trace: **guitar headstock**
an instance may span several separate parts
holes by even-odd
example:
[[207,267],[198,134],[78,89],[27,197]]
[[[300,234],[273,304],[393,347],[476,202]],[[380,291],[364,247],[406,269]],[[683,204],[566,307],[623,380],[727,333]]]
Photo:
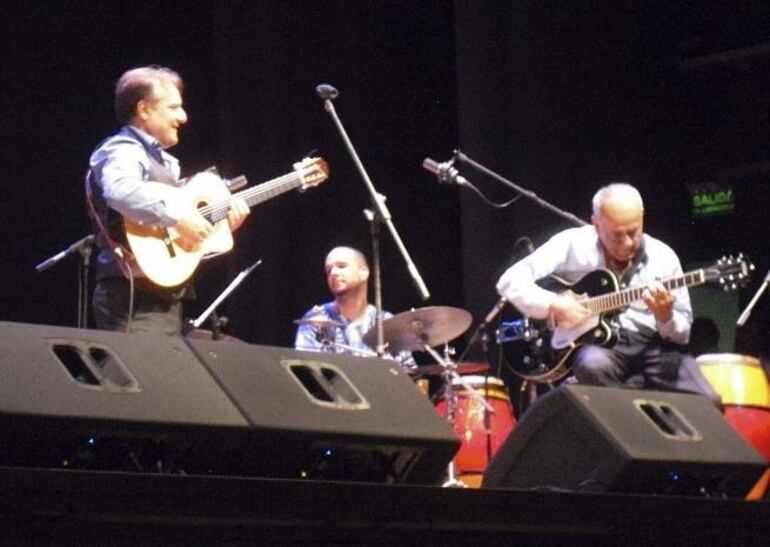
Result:
[[736,257],[730,256],[724,256],[717,261],[713,266],[705,269],[707,281],[716,282],[726,291],[733,290],[745,286],[748,282],[751,273],[755,268],[754,264],[740,252]]
[[302,184],[299,190],[303,191],[311,187],[316,186],[327,180],[329,173],[329,167],[327,162],[322,158],[306,158],[294,165],[294,169],[300,174]]

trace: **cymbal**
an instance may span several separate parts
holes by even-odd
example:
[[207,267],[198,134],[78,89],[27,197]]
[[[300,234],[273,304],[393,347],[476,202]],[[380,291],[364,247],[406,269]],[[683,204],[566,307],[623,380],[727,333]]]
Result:
[[[454,370],[460,374],[469,374],[488,370],[491,366],[487,363],[475,362],[455,363]],[[429,365],[421,366],[409,372],[409,376],[437,376],[442,374],[445,370],[443,366],[438,364]]]
[[[472,321],[472,317],[470,313],[462,309],[443,306],[432,306],[400,313],[383,321],[384,340],[387,345],[387,352],[396,353],[403,350],[410,351],[424,350],[425,346],[432,347],[443,344],[463,334],[469,327]],[[376,347],[377,339],[376,325],[364,335],[363,342],[372,347]]]
[[294,320],[293,323],[299,325],[309,325],[323,328],[324,327],[342,327],[346,326],[342,322],[333,320],[324,315],[315,315],[306,318],[302,318]]

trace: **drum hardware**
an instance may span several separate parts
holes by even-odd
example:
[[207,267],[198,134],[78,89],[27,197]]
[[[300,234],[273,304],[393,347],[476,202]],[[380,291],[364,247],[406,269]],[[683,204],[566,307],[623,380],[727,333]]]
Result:
[[[495,413],[494,408],[482,397],[475,392],[472,385],[458,374],[458,364],[452,360],[451,355],[453,351],[448,345],[449,341],[463,334],[469,327],[472,321],[472,315],[465,310],[449,307],[428,307],[400,313],[383,321],[382,326],[385,344],[390,352],[410,351],[426,351],[436,362],[438,368],[429,370],[439,372],[444,386],[448,421],[454,428],[458,397],[453,384],[460,384],[468,391],[469,395],[480,403],[488,413]],[[456,477],[454,459],[447,466],[447,480],[443,483],[443,487],[467,487]],[[377,331],[373,328],[363,336],[363,341],[370,346],[376,342]],[[432,348],[444,344],[444,356]]]
[[324,314],[322,309],[318,308],[317,313],[313,315],[294,320],[293,323],[297,325],[308,325],[314,328],[317,341],[325,347],[342,350],[347,353],[364,357],[378,357],[377,353],[372,350],[368,350],[364,348],[358,348],[343,344],[335,341],[331,335],[330,329],[335,328],[345,328],[345,323],[330,318]]
[[345,327],[344,322],[333,320],[319,312],[320,314],[294,320],[293,323],[297,325],[308,325],[319,328],[332,327]]
[[[448,346],[445,346],[445,357],[428,346],[422,348],[431,355],[443,369],[441,376],[444,389],[447,413],[446,417],[450,425],[455,428],[459,397],[454,385],[459,384],[465,388],[470,396],[481,404],[485,408],[485,413],[495,413],[494,408],[474,390],[473,386],[457,373],[457,363],[453,362],[449,356]],[[441,486],[445,487],[466,487],[468,486],[457,478],[454,459],[449,462],[447,469],[447,478]]]
[[[481,478],[491,460],[508,437],[515,425],[515,421],[508,392],[502,379],[489,376],[478,375],[472,376],[462,376],[465,386],[454,380],[456,402],[453,428],[461,440],[461,447],[453,459],[455,472],[464,485],[475,487],[480,486]],[[443,416],[447,415],[448,401],[445,393],[439,395],[439,399],[436,403],[437,411]],[[494,412],[489,412],[478,400],[478,396],[493,407]],[[466,387],[469,383],[472,388],[470,392]]]
[[[458,363],[454,363],[454,370],[459,374],[471,374],[484,371],[489,370],[490,366],[488,363],[474,362],[462,362]],[[426,365],[420,366],[408,373],[413,377],[436,376],[442,375],[444,371],[444,367],[435,364],[433,365]]]
[[344,352],[364,357],[379,357],[375,351],[362,348],[357,348],[330,340],[328,337],[324,337],[319,340],[325,347],[329,347],[337,349],[341,349],[345,351]]

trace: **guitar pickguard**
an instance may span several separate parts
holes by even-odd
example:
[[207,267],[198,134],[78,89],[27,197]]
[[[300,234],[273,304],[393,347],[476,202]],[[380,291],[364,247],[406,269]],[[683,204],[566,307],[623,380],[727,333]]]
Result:
[[[603,314],[589,317],[579,324],[569,329],[557,326],[554,331],[551,341],[552,346],[558,350],[563,350],[573,345],[593,344],[604,345],[614,344],[617,336],[611,324],[612,315]],[[588,274],[570,287],[569,291],[574,294],[578,301],[588,298],[611,293],[619,289],[616,277],[609,270],[597,270]]]

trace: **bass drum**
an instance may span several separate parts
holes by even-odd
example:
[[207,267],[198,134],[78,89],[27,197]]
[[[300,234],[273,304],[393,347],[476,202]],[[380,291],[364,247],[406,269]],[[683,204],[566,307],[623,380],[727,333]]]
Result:
[[735,354],[705,354],[696,358],[699,368],[710,384],[721,398],[724,406],[725,419],[770,463],[770,385],[766,373],[758,359],[750,356]]

